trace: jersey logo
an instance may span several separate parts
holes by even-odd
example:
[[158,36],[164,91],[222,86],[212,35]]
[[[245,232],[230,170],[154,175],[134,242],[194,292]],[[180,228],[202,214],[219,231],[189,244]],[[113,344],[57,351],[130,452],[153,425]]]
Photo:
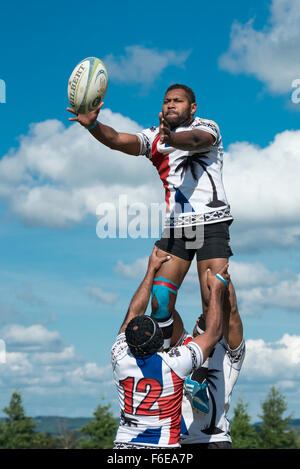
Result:
[[171,357],[180,357],[181,355],[180,351],[179,351],[178,347],[173,347],[169,353],[167,354]]

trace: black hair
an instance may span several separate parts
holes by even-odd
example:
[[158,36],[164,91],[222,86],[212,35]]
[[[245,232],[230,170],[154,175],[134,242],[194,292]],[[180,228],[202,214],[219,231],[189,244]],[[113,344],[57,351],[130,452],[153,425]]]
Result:
[[165,94],[166,94],[170,91],[176,89],[183,89],[186,93],[188,97],[189,103],[191,104],[196,102],[196,99],[195,94],[191,88],[185,85],[181,84],[174,84],[170,86],[169,86]]

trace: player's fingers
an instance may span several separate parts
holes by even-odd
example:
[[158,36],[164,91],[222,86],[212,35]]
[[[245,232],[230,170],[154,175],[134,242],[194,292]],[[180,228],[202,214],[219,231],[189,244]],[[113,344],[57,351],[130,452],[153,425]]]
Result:
[[227,270],[229,266],[229,263],[227,263],[217,272],[221,275],[227,274]]
[[168,255],[166,256],[165,256],[161,258],[160,259],[162,263],[163,263],[171,259],[171,257],[172,256]]
[[152,255],[153,255],[157,256],[158,248],[155,244],[152,251]]
[[163,119],[163,115],[161,111],[159,114],[159,119],[161,123]]
[[71,108],[67,107],[67,111],[68,111],[76,115],[78,115],[77,112],[76,112]]
[[223,273],[222,276],[225,280],[229,282],[230,278],[230,275],[227,273]]

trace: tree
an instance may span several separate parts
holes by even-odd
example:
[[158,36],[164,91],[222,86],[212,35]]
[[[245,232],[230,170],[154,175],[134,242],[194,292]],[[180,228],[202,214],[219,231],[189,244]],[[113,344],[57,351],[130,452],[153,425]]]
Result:
[[234,410],[234,414],[231,426],[231,432],[232,444],[234,449],[252,449],[257,447],[257,435],[254,426],[250,424],[250,418],[247,411],[248,404],[243,402],[242,398],[240,397]]
[[260,417],[263,422],[260,426],[259,433],[259,448],[264,449],[286,449],[297,448],[297,435],[295,431],[290,429],[289,426],[291,419],[291,415],[290,415],[283,419],[283,415],[287,409],[285,398],[274,386],[272,386],[265,400],[261,405],[263,413]]
[[60,448],[67,449],[74,449],[80,446],[80,435],[76,432],[68,430],[66,422],[63,422],[63,421],[58,423],[59,431],[58,444]]
[[110,404],[103,406],[99,405],[94,413],[95,419],[90,421],[86,426],[82,427],[80,431],[81,433],[90,437],[82,442],[80,446],[82,448],[88,449],[111,448],[113,447],[113,442],[116,432],[117,428],[117,424],[115,419],[110,409]]
[[32,448],[37,449],[54,449],[58,448],[59,443],[57,439],[52,436],[47,434],[43,432],[39,432],[34,434],[33,444]]
[[4,408],[3,412],[8,415],[5,419],[5,424],[1,424],[0,432],[1,432],[0,440],[1,448],[10,449],[26,449],[34,446],[34,436],[35,438],[34,429],[36,425],[33,423],[31,418],[25,416],[25,414],[20,393],[15,390],[12,395],[9,406]]

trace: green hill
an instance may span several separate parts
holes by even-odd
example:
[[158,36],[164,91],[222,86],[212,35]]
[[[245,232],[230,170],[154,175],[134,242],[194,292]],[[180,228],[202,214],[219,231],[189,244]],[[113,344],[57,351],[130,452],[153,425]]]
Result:
[[[58,436],[65,433],[70,432],[77,432],[93,418],[84,417],[72,418],[56,416],[39,416],[31,418],[36,425],[35,432],[43,432],[50,435],[54,436]],[[6,422],[4,418],[0,419],[2,422]]]
[[44,432],[48,434],[55,435],[59,435],[68,432],[74,432],[78,431],[92,419],[90,418],[80,417],[76,418],[72,418],[56,416],[38,416],[33,418],[33,421],[38,425],[35,429],[36,432]]

